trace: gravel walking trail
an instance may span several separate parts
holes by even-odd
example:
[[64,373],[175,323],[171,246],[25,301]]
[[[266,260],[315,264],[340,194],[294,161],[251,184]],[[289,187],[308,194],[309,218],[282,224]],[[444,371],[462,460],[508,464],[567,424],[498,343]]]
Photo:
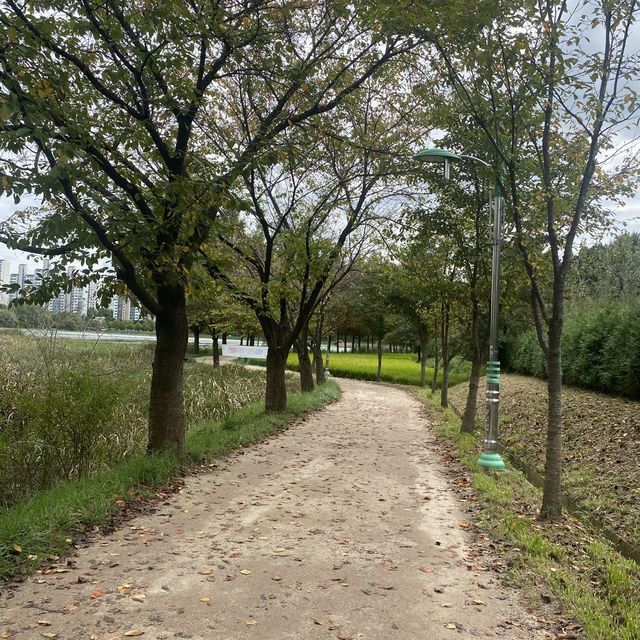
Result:
[[156,512],[133,519],[111,535],[93,540],[58,570],[35,576],[0,598],[0,636],[21,639],[51,638],[107,640],[140,636],[144,639],[305,640],[355,639],[378,640],[430,640],[491,637],[524,640],[548,637],[533,615],[527,612],[517,592],[504,588],[489,567],[493,558],[466,528],[468,515],[449,478],[440,472],[439,453],[420,404],[402,389],[344,380],[342,400],[301,421],[282,434],[220,462],[212,471],[187,478],[183,490],[166,501]]

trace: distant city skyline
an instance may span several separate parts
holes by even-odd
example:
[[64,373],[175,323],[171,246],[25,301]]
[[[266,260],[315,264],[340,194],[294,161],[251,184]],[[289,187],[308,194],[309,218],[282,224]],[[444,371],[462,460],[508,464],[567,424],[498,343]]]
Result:
[[[44,306],[52,313],[70,312],[77,315],[86,316],[89,311],[99,308],[97,297],[97,283],[92,282],[82,287],[73,287],[68,291],[61,292]],[[49,260],[45,259],[37,263],[17,260],[9,260],[0,256],[0,284],[18,284],[21,288],[26,285],[38,287],[48,272]],[[112,310],[114,319],[136,321],[140,319],[142,314],[140,308],[128,298],[124,296],[115,296],[111,301],[108,308]],[[16,294],[7,294],[0,291],[0,304],[7,304],[18,295]],[[70,276],[73,272],[73,267],[69,266],[67,271]]]

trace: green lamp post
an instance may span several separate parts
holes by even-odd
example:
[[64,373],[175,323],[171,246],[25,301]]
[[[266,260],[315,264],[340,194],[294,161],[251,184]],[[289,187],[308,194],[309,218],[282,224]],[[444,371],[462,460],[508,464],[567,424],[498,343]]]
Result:
[[[491,195],[490,206],[492,233],[492,265],[490,321],[489,359],[487,363],[486,386],[487,419],[484,440],[484,451],[478,459],[478,465],[490,470],[503,471],[506,467],[499,452],[498,425],[500,390],[500,366],[497,341],[498,325],[500,258],[501,232],[504,202],[498,177],[496,174],[496,183]],[[422,150],[415,155],[414,159],[424,162],[444,164],[444,178],[449,180],[449,169],[451,162],[460,162],[466,160],[478,163],[491,169],[489,164],[482,160],[473,156],[458,154],[442,149],[435,148]]]

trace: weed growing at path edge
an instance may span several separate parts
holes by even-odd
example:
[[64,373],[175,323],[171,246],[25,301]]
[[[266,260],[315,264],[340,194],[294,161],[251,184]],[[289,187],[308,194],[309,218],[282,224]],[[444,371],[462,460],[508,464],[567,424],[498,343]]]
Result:
[[238,448],[257,442],[285,428],[298,417],[336,400],[341,392],[337,384],[331,380],[310,393],[290,395],[288,411],[277,414],[264,414],[262,401],[255,402],[241,408],[219,421],[204,420],[194,425],[187,435],[188,459],[180,461],[170,454],[148,456],[140,455],[134,456],[108,470],[100,471],[85,479],[68,482],[38,493],[17,505],[0,511],[0,579],[7,579],[31,572],[52,556],[61,555],[72,550],[74,539],[92,530],[95,526],[106,522],[121,509],[124,501],[136,495],[153,496],[160,488],[169,484],[190,466],[206,462]]
[[[544,593],[541,582],[561,600],[570,614],[582,624],[585,640],[638,640],[640,636],[640,606],[636,595],[640,592],[640,565],[618,553],[608,541],[602,539],[572,516],[565,515],[561,523],[548,524],[537,521],[536,517],[541,495],[518,471],[510,470],[504,474],[487,475],[476,464],[479,453],[480,436],[460,433],[460,420],[450,409],[444,412],[431,403],[431,414],[436,418],[435,427],[438,435],[454,447],[462,465],[469,471],[471,483],[478,499],[476,520],[480,527],[489,533],[510,570],[510,578],[531,592],[533,599]],[[430,395],[423,391],[417,393],[421,400],[430,403]]]

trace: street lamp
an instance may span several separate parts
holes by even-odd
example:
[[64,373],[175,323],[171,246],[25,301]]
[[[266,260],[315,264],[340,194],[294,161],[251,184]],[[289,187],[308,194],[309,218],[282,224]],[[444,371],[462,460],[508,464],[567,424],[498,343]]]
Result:
[[332,335],[330,332],[329,334],[327,342],[326,356],[324,373],[325,377],[329,377],[331,376],[329,368],[330,349],[331,343],[331,339]]
[[[487,363],[486,386],[487,420],[485,429],[484,450],[477,462],[481,467],[502,472],[506,468],[498,449],[498,425],[500,390],[500,367],[497,338],[498,326],[499,285],[501,231],[504,202],[498,177],[496,173],[496,183],[491,195],[490,204],[493,249],[492,264],[489,359]],[[460,162],[466,160],[478,163],[486,167],[492,168],[487,162],[473,156],[457,154],[447,150],[434,148],[422,150],[415,155],[415,159],[424,162],[444,164],[444,178],[449,179],[449,167],[451,162]]]

